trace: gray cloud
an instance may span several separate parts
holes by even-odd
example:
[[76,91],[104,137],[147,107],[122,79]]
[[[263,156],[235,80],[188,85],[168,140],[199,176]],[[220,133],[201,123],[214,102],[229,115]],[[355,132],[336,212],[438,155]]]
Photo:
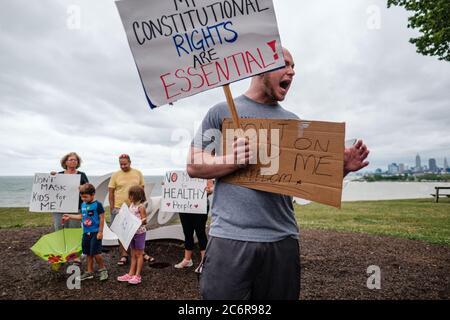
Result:
[[[188,144],[171,139],[175,130],[184,129],[193,134],[194,124],[200,121],[210,106],[225,99],[220,88],[153,110],[149,110],[129,47],[114,2],[110,0],[94,1],[4,0],[0,18],[0,136],[1,160],[0,175],[29,174],[58,168],[60,156],[75,149],[85,158],[83,169],[90,174],[100,174],[117,169],[116,155],[126,152],[132,155],[134,164],[149,174],[160,168],[181,167]],[[416,153],[422,154],[423,158],[436,157],[440,164],[444,156],[450,157],[450,110],[449,105],[450,65],[435,58],[419,56],[408,40],[415,33],[406,28],[407,14],[400,8],[385,9],[385,1],[336,1],[331,0],[313,1],[275,0],[282,44],[290,49],[296,62],[296,78],[284,106],[306,119],[347,122],[347,137],[363,137],[371,149],[371,169],[385,166],[390,162],[404,162],[412,164]],[[81,8],[81,29],[72,31],[67,27],[68,7],[75,4]],[[367,25],[370,14],[366,11],[373,4],[381,11],[380,29],[370,30]],[[250,81],[246,80],[231,86],[235,95],[242,94]]]

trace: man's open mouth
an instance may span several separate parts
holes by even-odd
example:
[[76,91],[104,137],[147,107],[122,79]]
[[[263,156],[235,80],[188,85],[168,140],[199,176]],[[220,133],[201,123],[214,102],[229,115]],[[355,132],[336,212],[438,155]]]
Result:
[[285,90],[287,90],[289,87],[292,81],[290,80],[284,80],[280,82],[280,87],[284,89]]

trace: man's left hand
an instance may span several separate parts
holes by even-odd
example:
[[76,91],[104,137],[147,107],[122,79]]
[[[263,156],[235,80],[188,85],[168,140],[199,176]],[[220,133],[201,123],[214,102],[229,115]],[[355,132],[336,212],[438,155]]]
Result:
[[346,148],[344,152],[344,176],[351,172],[354,172],[360,170],[365,167],[369,165],[369,161],[364,161],[368,156],[370,151],[368,150],[366,145],[364,144],[362,140],[358,140],[356,144],[349,148]]

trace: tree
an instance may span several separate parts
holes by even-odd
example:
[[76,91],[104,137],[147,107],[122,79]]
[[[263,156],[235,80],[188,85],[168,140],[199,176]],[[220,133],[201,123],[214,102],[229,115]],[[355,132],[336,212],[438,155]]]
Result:
[[417,29],[422,33],[419,37],[410,39],[410,43],[415,44],[418,52],[424,55],[435,56],[440,60],[450,61],[450,0],[388,0],[388,9],[393,5],[398,6],[402,6],[408,11],[415,12],[412,16],[408,18],[408,28]]

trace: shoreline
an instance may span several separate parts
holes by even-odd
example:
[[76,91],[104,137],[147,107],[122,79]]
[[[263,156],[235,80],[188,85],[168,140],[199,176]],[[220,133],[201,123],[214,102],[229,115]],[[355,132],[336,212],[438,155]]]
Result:
[[[426,199],[431,198],[431,194],[435,193],[435,187],[438,186],[450,187],[450,182],[393,182],[389,181],[375,182],[361,182],[344,180],[342,195],[342,202],[365,201],[379,201],[392,200],[415,199]],[[26,181],[19,181],[8,186],[4,184],[0,190],[0,208],[17,208],[28,207],[31,195],[31,181],[32,177],[26,177],[31,180],[29,185]],[[160,190],[155,187],[152,191],[152,197],[160,196]],[[149,181],[149,183],[155,183],[155,181]]]
[[[342,203],[369,202],[376,202],[391,201],[395,201],[400,200],[398,201],[407,200],[432,200],[434,199],[430,196],[428,197],[422,197],[400,198],[384,199],[351,200],[342,200]],[[0,209],[6,209],[10,208],[17,209],[26,209],[30,208],[28,203],[24,204],[14,205],[1,205],[0,203]],[[302,199],[304,198],[297,197],[293,197],[293,200],[295,200],[297,204],[304,205],[311,203],[313,203],[313,201]],[[440,203],[441,201],[445,202],[446,198],[440,198]],[[106,207],[104,208],[108,207],[110,206],[104,206]],[[38,214],[40,213],[35,213]]]
[[[391,236],[413,240],[421,240],[430,243],[442,244],[450,246],[450,229],[446,226],[450,226],[450,198],[442,198],[439,203],[435,203],[431,195],[430,198],[420,199],[344,202],[341,209],[334,208],[316,203],[310,203],[306,205],[294,204],[295,218],[300,230],[328,230],[385,236]],[[9,229],[44,226],[49,227],[53,225],[52,213],[34,213],[30,214],[27,207],[9,208],[0,208],[0,229]],[[109,210],[105,209],[107,222],[109,217]]]

